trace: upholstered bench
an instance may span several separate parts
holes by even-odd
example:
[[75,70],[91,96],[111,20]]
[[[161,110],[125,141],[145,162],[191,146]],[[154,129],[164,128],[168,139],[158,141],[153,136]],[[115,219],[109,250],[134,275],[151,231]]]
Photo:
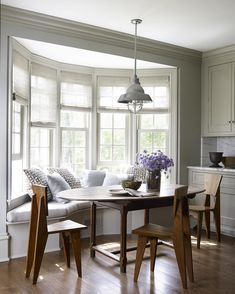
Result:
[[[55,201],[51,201],[49,202],[48,203],[48,220],[59,219],[67,218],[68,217],[75,213],[79,210],[87,209],[91,206],[89,201],[73,201],[66,203],[59,203]],[[7,223],[10,224],[26,222],[28,222],[30,218],[31,208],[31,201],[26,201],[28,202],[24,203],[17,207],[7,212]]]
[[[26,194],[24,195],[12,200],[8,203],[8,207],[7,218],[6,222],[10,239],[10,250],[9,254],[11,258],[15,258],[25,256],[26,252],[28,236],[29,223],[31,210],[31,197]],[[90,201],[71,201],[67,203],[59,203],[53,200],[48,202],[48,210],[49,214],[47,218],[48,220],[48,224],[66,219],[71,219],[79,222],[84,223],[86,219],[89,219],[89,215]],[[57,250],[59,250],[59,239],[57,234],[50,237],[49,241],[48,241],[46,250],[47,252]],[[84,232],[84,236],[87,237],[89,232]]]
[[[27,242],[28,236],[28,231],[31,209],[31,198],[27,193],[8,202],[7,222],[8,232],[11,239],[10,246],[10,257],[14,258],[26,255]],[[60,203],[54,200],[50,200],[48,203],[48,224],[66,219],[70,219],[89,226],[90,218],[89,214],[90,202],[88,201],[72,201],[65,203]],[[115,175],[104,171],[90,170],[86,170],[84,173],[84,177],[82,181],[83,186],[85,186],[114,185],[119,184],[124,179],[131,178],[132,175],[123,174]],[[48,240],[46,251],[53,251],[59,249],[59,239]],[[100,207],[97,215],[98,233],[102,230],[101,226],[102,226],[103,213],[109,209]],[[84,238],[89,236],[89,229],[82,232]],[[43,181],[39,184],[45,185]],[[50,236],[55,238],[58,236]],[[62,171],[57,169],[56,169],[56,171]]]

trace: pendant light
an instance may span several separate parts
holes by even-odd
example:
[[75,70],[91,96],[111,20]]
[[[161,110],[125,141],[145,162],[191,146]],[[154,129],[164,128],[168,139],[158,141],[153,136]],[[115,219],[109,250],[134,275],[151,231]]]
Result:
[[138,78],[136,72],[136,51],[137,31],[137,25],[141,23],[143,21],[140,19],[133,19],[132,18],[131,23],[135,25],[135,31],[134,52],[134,76],[132,80],[132,84],[127,89],[126,93],[121,95],[118,100],[118,103],[126,103],[129,111],[133,113],[136,113],[142,109],[144,103],[148,102],[152,102],[152,101],[151,97],[147,94],[145,94],[144,90],[141,86]]

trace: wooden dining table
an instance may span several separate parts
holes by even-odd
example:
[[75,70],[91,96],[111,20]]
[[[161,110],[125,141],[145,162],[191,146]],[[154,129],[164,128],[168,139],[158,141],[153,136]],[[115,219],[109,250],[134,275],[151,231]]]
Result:
[[[137,247],[127,248],[127,215],[129,211],[145,210],[144,222],[145,224],[149,223],[149,209],[169,206],[173,206],[174,190],[182,185],[171,185],[161,186],[161,190],[153,195],[141,197],[139,197],[128,195],[115,195],[110,192],[116,189],[123,189],[119,184],[114,186],[102,186],[81,188],[66,190],[57,194],[58,197],[69,200],[84,201],[91,201],[91,210],[90,214],[91,219],[90,242],[90,256],[94,259],[96,251],[105,255],[120,263],[120,271],[124,273],[126,272],[127,260],[127,252],[135,249]],[[97,206],[102,206],[114,209],[119,210],[120,214],[120,250],[109,251],[104,249],[105,246],[97,245],[96,240],[96,212]],[[196,194],[203,192],[204,189],[189,187],[188,190],[188,198],[194,198]]]

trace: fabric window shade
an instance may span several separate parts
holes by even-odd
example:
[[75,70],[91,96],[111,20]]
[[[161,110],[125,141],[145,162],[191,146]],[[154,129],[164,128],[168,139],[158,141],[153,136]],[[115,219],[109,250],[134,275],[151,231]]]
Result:
[[92,75],[88,74],[61,71],[61,104],[67,106],[81,107],[86,108],[90,108],[92,105]]
[[106,87],[110,86],[115,87],[125,87],[127,88],[130,84],[130,78],[128,77],[113,77],[103,76],[99,76],[98,79],[98,85],[102,87]]
[[32,63],[31,86],[31,122],[44,123],[44,124],[49,123],[56,124],[57,100],[57,72],[55,69],[44,66],[34,63]]
[[23,99],[28,101],[29,97],[29,63],[27,59],[19,53],[18,52],[14,50],[13,53],[13,91],[16,95],[16,100]]
[[153,101],[153,102],[145,104],[145,110],[158,109],[164,109],[168,112],[169,104],[169,95],[170,81],[170,77],[168,76],[160,75],[158,76],[151,76],[145,77],[147,76],[140,77],[141,85],[144,89],[145,93],[149,94]]
[[126,111],[126,105],[117,102],[120,95],[126,92],[126,90],[130,84],[130,78],[128,77],[117,77],[99,76],[98,79],[98,105],[100,108],[113,109],[121,109],[119,110],[125,109]]
[[143,77],[143,76],[139,78],[140,80],[140,82],[143,87],[145,86],[164,87],[169,87],[170,80],[169,76],[158,76],[150,77],[152,76],[147,77]]

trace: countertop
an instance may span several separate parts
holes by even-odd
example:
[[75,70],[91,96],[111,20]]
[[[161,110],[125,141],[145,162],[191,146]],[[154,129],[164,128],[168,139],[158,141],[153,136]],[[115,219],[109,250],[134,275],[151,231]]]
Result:
[[225,167],[219,168],[214,168],[206,166],[189,166],[186,168],[190,169],[194,169],[206,171],[213,171],[223,173],[228,173],[235,174],[235,169],[231,168],[223,168]]

